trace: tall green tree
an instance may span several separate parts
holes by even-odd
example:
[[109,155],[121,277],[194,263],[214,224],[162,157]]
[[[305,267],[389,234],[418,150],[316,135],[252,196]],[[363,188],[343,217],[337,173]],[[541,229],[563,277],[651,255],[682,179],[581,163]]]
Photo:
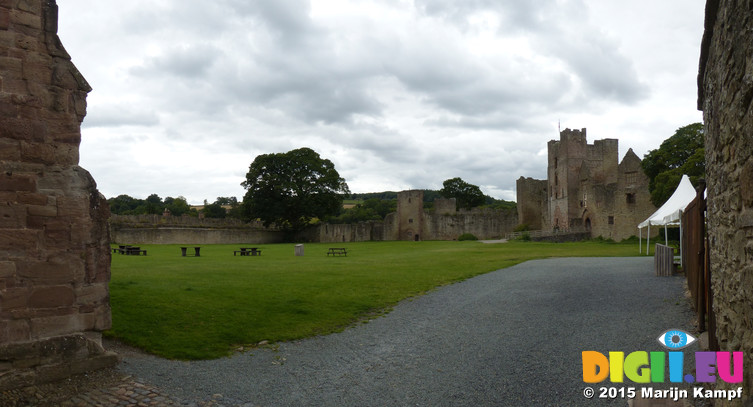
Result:
[[132,214],[134,210],[143,204],[143,200],[137,199],[125,194],[122,194],[116,197],[108,199],[108,204],[109,204],[111,213],[119,215]]
[[243,214],[246,219],[260,219],[267,225],[274,223],[287,229],[301,230],[315,218],[321,219],[338,214],[342,206],[344,195],[350,193],[347,183],[339,174],[330,160],[321,158],[318,153],[309,148],[302,148],[283,153],[258,155],[251,164],[245,180],[241,185],[247,190],[243,200]]
[[156,194],[150,194],[146,199],[145,209],[147,214],[162,214],[164,209],[164,205],[161,198]]
[[485,197],[478,186],[466,182],[458,177],[456,178],[448,179],[443,182],[443,188],[438,192],[446,198],[456,198],[456,203],[458,208],[464,208],[469,209],[478,206],[483,205],[486,201]]
[[204,206],[202,212],[206,218],[219,218],[224,219],[227,215],[227,210],[223,206],[223,205],[216,201],[210,204],[207,200],[204,200]]
[[176,198],[168,197],[164,199],[164,203],[167,210],[168,209],[173,216],[181,216],[190,212],[191,209],[185,197],[179,196]]
[[683,174],[688,175],[693,185],[697,185],[699,179],[705,177],[705,163],[704,132],[702,123],[694,123],[677,129],[674,135],[662,142],[659,148],[648,152],[642,161],[642,167],[649,180],[649,187],[652,203],[658,207],[665,203],[673,193],[680,181]]

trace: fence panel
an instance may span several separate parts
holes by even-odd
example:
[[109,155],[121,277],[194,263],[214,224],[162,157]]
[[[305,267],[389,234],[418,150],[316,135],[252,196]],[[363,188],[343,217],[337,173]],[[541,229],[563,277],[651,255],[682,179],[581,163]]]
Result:
[[661,244],[656,244],[655,248],[654,263],[655,272],[656,276],[671,276],[675,273],[674,258],[674,248],[672,247]]
[[713,302],[713,294],[711,290],[708,251],[705,220],[706,202],[703,195],[705,188],[705,183],[701,182],[699,186],[696,198],[688,205],[682,215],[683,233],[683,261],[689,290],[692,296],[694,307],[698,317],[698,328],[700,332],[708,330],[710,350],[719,350],[715,330],[715,317],[712,306]]

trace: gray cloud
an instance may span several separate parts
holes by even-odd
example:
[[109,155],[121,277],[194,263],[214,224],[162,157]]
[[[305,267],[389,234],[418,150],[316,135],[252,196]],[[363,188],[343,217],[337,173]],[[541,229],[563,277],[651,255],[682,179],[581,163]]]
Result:
[[123,103],[115,104],[96,104],[88,107],[87,117],[82,125],[86,127],[108,127],[131,126],[155,126],[159,124],[159,118],[155,112],[144,109],[135,104]]
[[[239,181],[222,187],[223,174],[243,174],[255,155],[309,146],[336,162],[339,171],[357,181],[350,188],[366,193],[374,184],[386,189],[438,187],[444,179],[458,176],[511,198],[517,176],[542,176],[545,158],[538,153],[557,135],[557,121],[562,119],[564,127],[589,127],[589,139],[624,136],[621,145],[645,152],[649,146],[631,144],[634,139],[646,144],[696,119],[693,90],[697,57],[690,46],[679,51],[666,46],[658,58],[647,44],[675,41],[678,36],[698,36],[702,33],[702,0],[690,0],[698,10],[679,0],[672,0],[676,7],[646,8],[640,15],[655,26],[674,24],[681,31],[663,30],[652,34],[636,31],[609,13],[615,6],[578,0],[484,0],[346,1],[336,8],[303,0],[221,0],[200,3],[193,0],[150,2],[135,0],[115,9],[104,2],[61,1],[61,38],[80,69],[94,87],[84,128],[85,147],[109,158],[107,140],[122,139],[138,128],[140,136],[164,153],[164,168],[122,152],[122,167],[153,174],[191,166],[191,181],[174,176],[168,193],[199,201],[237,192]],[[104,191],[135,194],[145,188],[110,176],[121,154],[106,163],[92,159],[90,168]],[[681,115],[665,106],[687,97],[690,113]],[[160,189],[158,176],[148,188]],[[629,125],[637,121],[653,124],[639,127]],[[672,77],[671,83],[656,78]],[[203,182],[201,174],[212,174]]]
[[210,44],[190,44],[184,45],[173,46],[160,55],[147,58],[143,65],[131,68],[131,73],[141,77],[150,77],[173,76],[182,77],[188,79],[192,79],[201,78],[207,75],[210,69],[217,59],[222,58],[222,51]]

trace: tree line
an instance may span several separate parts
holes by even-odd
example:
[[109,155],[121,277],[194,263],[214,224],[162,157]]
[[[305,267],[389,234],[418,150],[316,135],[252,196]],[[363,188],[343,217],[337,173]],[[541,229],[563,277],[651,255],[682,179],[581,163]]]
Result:
[[118,215],[134,215],[153,214],[162,215],[167,211],[173,216],[181,216],[186,215],[196,217],[202,215],[209,218],[224,218],[228,217],[241,218],[240,213],[240,204],[236,197],[219,197],[212,203],[208,203],[205,199],[203,207],[199,208],[193,207],[187,203],[187,199],[181,196],[175,198],[171,197],[167,197],[163,199],[157,194],[151,194],[145,199],[135,198],[125,194],[112,198],[108,199],[111,213]]
[[[390,191],[361,194],[351,194],[346,182],[339,174],[330,160],[322,158],[313,149],[301,148],[284,153],[265,154],[257,156],[250,166],[245,180],[241,184],[247,191],[241,203],[234,197],[218,197],[212,204],[205,200],[203,208],[192,208],[183,196],[162,198],[155,193],[142,200],[124,194],[108,200],[112,213],[121,215],[162,214],[167,211],[174,216],[202,216],[210,218],[237,218],[245,221],[260,220],[267,225],[274,224],[290,230],[299,230],[318,221],[333,223],[351,223],[383,220],[388,213],[396,211],[397,193]],[[424,208],[431,209],[436,198],[456,198],[458,209],[482,206],[506,209],[515,208],[515,202],[500,200],[484,195],[478,186],[466,182],[459,178],[445,180],[442,190],[424,190]],[[347,199],[353,202],[346,207],[342,204]]]

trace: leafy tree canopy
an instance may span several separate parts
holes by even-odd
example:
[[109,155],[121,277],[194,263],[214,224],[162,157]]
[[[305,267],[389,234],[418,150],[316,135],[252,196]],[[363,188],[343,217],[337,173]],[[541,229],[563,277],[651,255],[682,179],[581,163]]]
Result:
[[393,199],[386,200],[377,198],[371,198],[357,204],[353,207],[348,209],[343,209],[338,216],[327,219],[327,223],[338,224],[348,224],[367,221],[380,221],[384,219],[387,214],[396,211],[397,201]]
[[190,213],[191,208],[187,201],[185,197],[180,196],[176,198],[168,197],[164,199],[165,208],[168,209],[173,216],[181,216]]
[[318,153],[309,148],[301,148],[284,153],[258,155],[251,164],[245,180],[241,185],[247,190],[243,202],[243,214],[246,219],[260,218],[266,226],[273,223],[289,229],[300,230],[316,218],[323,219],[339,213],[342,206],[343,194],[350,194],[349,189],[345,181],[338,173],[330,160],[321,158]]
[[459,177],[446,180],[443,183],[443,188],[438,192],[446,198],[456,198],[457,207],[469,209],[486,203],[486,198],[478,186],[465,182]]
[[683,174],[688,175],[693,185],[697,185],[699,179],[705,177],[705,165],[704,132],[702,123],[694,123],[678,129],[673,136],[665,140],[658,149],[649,151],[642,160],[642,167],[649,180],[649,188],[652,202],[657,208],[667,201],[678,185]]
[[225,218],[227,215],[227,210],[220,203],[216,202],[210,204],[206,199],[202,211],[205,217],[210,218]]
[[173,216],[181,216],[184,214],[191,214],[196,215],[195,211],[191,212],[190,206],[185,198],[181,196],[176,198],[168,197],[163,200],[156,194],[152,194],[145,199],[134,198],[128,195],[123,194],[116,197],[108,199],[111,213],[121,215],[162,214],[167,208]]

